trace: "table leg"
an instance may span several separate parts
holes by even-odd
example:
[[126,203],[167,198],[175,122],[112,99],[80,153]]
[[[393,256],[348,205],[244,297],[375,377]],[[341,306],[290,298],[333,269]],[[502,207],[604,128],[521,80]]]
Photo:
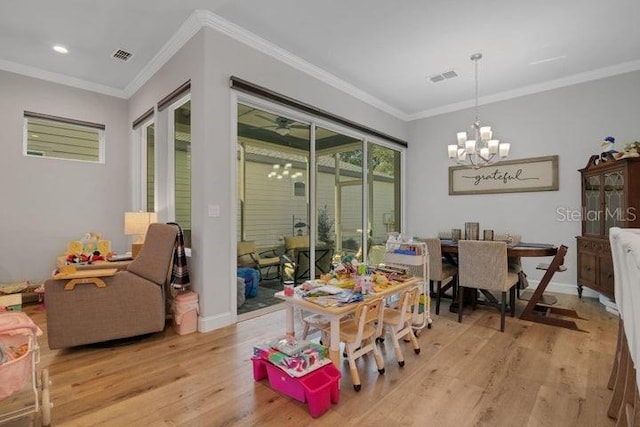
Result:
[[295,336],[294,319],[294,306],[290,304],[286,304],[286,336],[290,336],[293,337]]
[[329,356],[335,366],[340,369],[341,356],[340,353],[340,319],[337,317],[332,317],[330,321],[330,343]]

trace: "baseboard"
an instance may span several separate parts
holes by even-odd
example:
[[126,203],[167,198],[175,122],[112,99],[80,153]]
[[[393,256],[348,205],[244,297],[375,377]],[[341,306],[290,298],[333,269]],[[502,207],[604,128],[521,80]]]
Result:
[[205,332],[210,332],[217,329],[233,324],[233,316],[231,312],[227,312],[218,315],[205,317],[200,316],[198,319],[198,332],[204,333]]
[[[577,285],[556,282],[552,282],[547,286],[546,291],[564,294],[573,295],[577,295]],[[584,287],[582,295],[583,298],[599,298],[599,293],[591,289]],[[536,289],[540,281],[536,280],[528,279],[531,289]]]

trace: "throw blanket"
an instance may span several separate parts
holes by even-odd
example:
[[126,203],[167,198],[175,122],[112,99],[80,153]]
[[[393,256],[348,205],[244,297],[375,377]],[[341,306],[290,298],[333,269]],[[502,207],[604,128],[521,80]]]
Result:
[[175,248],[174,249],[173,266],[171,278],[171,286],[176,289],[184,290],[189,286],[190,282],[186,255],[184,247],[184,237],[183,232],[179,224],[175,223],[169,223],[167,224],[175,225],[178,229]]

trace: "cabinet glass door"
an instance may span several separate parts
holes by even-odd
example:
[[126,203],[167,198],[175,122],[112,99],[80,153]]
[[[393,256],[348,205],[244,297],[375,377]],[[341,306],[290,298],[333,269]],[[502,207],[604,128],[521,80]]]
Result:
[[602,215],[600,201],[601,175],[594,175],[585,178],[585,192],[584,190],[585,203],[583,215],[584,234],[601,234],[600,221]]
[[623,226],[624,214],[624,174],[620,171],[608,173],[604,173],[604,213],[603,211],[605,226],[604,234],[608,236],[610,227],[619,227]]

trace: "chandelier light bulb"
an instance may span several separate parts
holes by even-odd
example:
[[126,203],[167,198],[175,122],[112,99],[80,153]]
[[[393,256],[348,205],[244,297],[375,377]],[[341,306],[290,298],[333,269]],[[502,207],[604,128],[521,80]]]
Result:
[[469,154],[475,154],[476,150],[476,141],[474,140],[467,140],[465,144],[465,151]]
[[456,159],[457,155],[458,147],[457,145],[448,145],[448,154],[450,159]]
[[480,127],[480,132],[481,138],[483,141],[487,141],[491,139],[492,134],[491,127],[489,126],[482,126],[484,127]]
[[499,146],[500,157],[502,158],[506,158],[508,156],[510,148],[510,144],[508,143],[501,143]]
[[487,144],[488,148],[489,154],[497,154],[498,152],[499,144],[499,140],[489,140]]

